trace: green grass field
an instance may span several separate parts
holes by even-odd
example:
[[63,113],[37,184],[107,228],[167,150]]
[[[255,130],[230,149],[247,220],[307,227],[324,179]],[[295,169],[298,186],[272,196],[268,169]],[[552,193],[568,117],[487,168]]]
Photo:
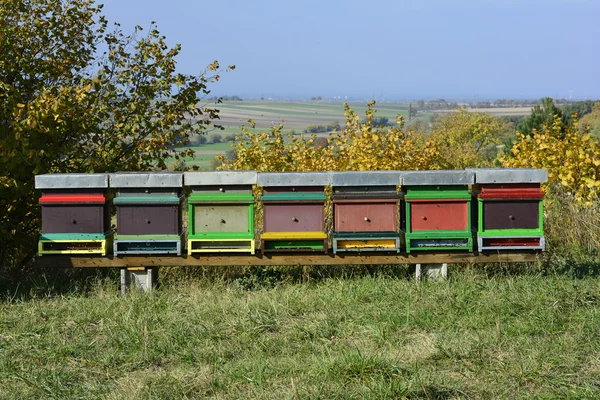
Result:
[[272,399],[503,398],[596,398],[600,397],[600,282],[596,277],[576,279],[563,275],[545,277],[526,273],[515,276],[486,276],[479,270],[460,269],[447,282],[416,283],[400,274],[369,273],[345,277],[304,279],[304,283],[285,283],[271,270],[221,279],[202,279],[179,285],[173,280],[147,296],[136,292],[124,297],[117,294],[117,278],[92,283],[90,291],[56,294],[48,297],[38,291],[37,298],[0,300],[0,398],[29,399],[201,399]]

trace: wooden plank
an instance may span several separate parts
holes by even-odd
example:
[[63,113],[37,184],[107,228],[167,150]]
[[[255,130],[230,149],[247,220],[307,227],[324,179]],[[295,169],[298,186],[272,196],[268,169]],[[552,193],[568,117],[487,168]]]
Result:
[[119,257],[51,255],[47,255],[36,258],[35,265],[39,267],[73,267],[90,268],[113,267],[121,268],[142,267],[181,266],[271,266],[294,265],[358,265],[397,264],[466,263],[470,264],[479,263],[493,263],[534,262],[540,257],[540,253],[533,251],[528,252],[514,252],[482,254],[460,253],[427,253],[406,255],[402,254],[338,254],[334,256],[329,254],[291,254],[279,253],[259,255],[213,255],[153,256],[125,256]]

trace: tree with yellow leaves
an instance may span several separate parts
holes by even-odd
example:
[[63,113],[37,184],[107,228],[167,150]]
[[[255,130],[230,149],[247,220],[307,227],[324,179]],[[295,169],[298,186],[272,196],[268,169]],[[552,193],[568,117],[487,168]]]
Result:
[[207,85],[218,79],[219,65],[215,61],[199,76],[177,74],[175,60],[180,50],[179,45],[169,49],[164,38],[153,25],[145,36],[139,26],[131,35],[124,34],[117,25],[114,31],[109,31],[100,6],[92,0],[57,1],[53,0],[1,0],[0,12],[0,211],[0,266],[21,265],[30,260],[35,251],[35,237],[39,228],[39,215],[34,188],[34,175],[52,172],[103,172],[119,170],[143,170],[165,168],[165,159],[191,155],[190,150],[177,150],[188,143],[190,135],[201,134],[217,115],[217,111],[199,104],[199,100],[209,93]]
[[220,169],[253,169],[259,171],[349,171],[372,170],[419,170],[435,168],[435,162],[439,154],[433,142],[410,130],[405,130],[403,117],[398,116],[395,126],[374,125],[375,101],[368,104],[365,120],[361,121],[359,115],[344,103],[346,121],[342,129],[329,134],[326,146],[316,145],[317,135],[306,136],[282,135],[282,125],[272,127],[270,132],[252,133],[243,127],[241,135],[237,137],[234,146],[234,159],[230,160],[222,156],[218,156],[218,160],[221,164]]
[[431,129],[431,139],[438,151],[437,166],[441,169],[459,169],[485,167],[490,166],[497,155],[497,146],[507,133],[506,125],[501,121],[493,116],[485,113],[470,112],[465,108],[440,117],[433,125]]
[[554,123],[550,126],[544,125],[541,130],[534,129],[532,135],[525,135],[519,132],[511,150],[511,154],[503,157],[501,161],[505,167],[532,168],[543,168],[548,170],[549,184],[555,183],[559,184],[579,201],[586,202],[597,201],[600,194],[600,145],[597,139],[589,135],[587,131],[581,132],[578,128],[578,121],[575,114],[572,125],[563,126],[559,116],[554,116]]

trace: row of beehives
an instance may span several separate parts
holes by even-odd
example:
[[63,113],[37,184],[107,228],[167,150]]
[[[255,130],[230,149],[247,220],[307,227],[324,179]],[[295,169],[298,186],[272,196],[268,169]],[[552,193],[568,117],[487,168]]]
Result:
[[[142,254],[180,254],[186,243],[188,254],[204,252],[238,252],[255,253],[254,205],[253,185],[262,186],[263,231],[257,238],[261,251],[332,251],[376,251],[401,252],[447,250],[473,251],[475,242],[477,251],[520,250],[543,250],[545,246],[543,230],[543,195],[539,185],[547,180],[547,171],[532,169],[480,169],[460,171],[381,171],[282,173],[258,173],[254,171],[156,172],[99,174],[50,174],[36,176],[36,188],[41,190],[42,232],[39,243],[38,254],[106,254],[112,251],[115,255]],[[329,235],[325,228],[326,187],[330,187],[333,207],[333,229]],[[187,236],[182,229],[182,206],[187,198]],[[116,207],[116,232],[111,231],[111,203]]]

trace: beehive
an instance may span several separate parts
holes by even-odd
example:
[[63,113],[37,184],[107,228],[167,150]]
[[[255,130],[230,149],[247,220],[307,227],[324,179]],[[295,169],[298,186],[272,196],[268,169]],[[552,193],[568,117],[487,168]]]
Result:
[[543,229],[543,200],[544,196],[541,190],[541,183],[546,182],[548,178],[547,170],[538,169],[476,169],[475,174],[475,190],[478,204],[477,213],[478,217],[477,232],[479,251],[502,250],[523,250],[530,249],[545,250],[545,239]]
[[403,177],[403,188],[406,193],[404,197],[406,218],[405,234],[406,252],[417,250],[473,250],[473,240],[471,226],[471,197],[468,186],[474,184],[474,173],[470,171],[409,171]]
[[117,191],[114,201],[117,211],[117,225],[114,246],[114,255],[141,254],[181,254],[182,229],[181,218],[181,209],[183,178],[182,173],[164,172],[137,172],[133,173],[115,173],[110,175],[110,186]]
[[258,173],[258,185],[263,187],[264,192],[261,198],[263,205],[263,232],[261,236],[261,248],[263,252],[274,251],[328,251],[327,235],[324,228],[324,206],[326,199],[324,189],[331,184],[331,174],[326,172],[317,172],[295,173]]
[[42,213],[42,232],[38,245],[38,254],[97,254],[106,255],[107,250],[110,246],[111,233],[110,224],[110,196],[108,192],[108,174],[47,174],[35,176],[35,188],[41,190],[40,204]]
[[333,249],[334,254],[340,251],[400,251],[399,220],[399,202],[400,198],[397,188],[401,181],[402,171],[365,171],[363,172],[333,172],[332,177],[332,183],[333,195],[332,199],[334,212]]
[[251,254],[255,253],[254,234],[254,200],[251,187],[256,184],[257,176],[256,171],[212,171],[208,172],[184,172],[184,184],[192,189],[188,199],[188,254],[206,252],[247,252]]

